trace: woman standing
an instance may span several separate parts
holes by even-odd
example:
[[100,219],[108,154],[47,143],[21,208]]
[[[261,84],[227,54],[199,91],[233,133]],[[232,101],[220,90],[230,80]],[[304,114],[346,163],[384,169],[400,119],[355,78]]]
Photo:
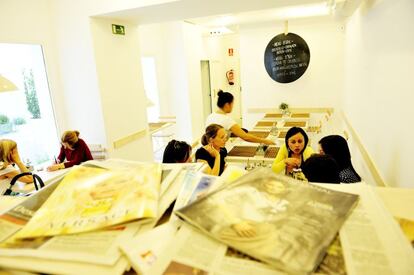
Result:
[[334,158],[338,165],[340,170],[339,175],[341,183],[351,183],[360,182],[361,178],[358,174],[353,167],[351,160],[351,156],[347,142],[342,136],[336,135],[331,135],[322,138],[319,142],[320,148],[320,153],[329,155]]
[[302,128],[296,127],[291,127],[287,132],[285,138],[285,144],[281,146],[275,159],[272,165],[272,169],[275,173],[279,173],[284,171],[286,175],[291,175],[294,168],[300,168],[304,161],[310,157],[314,152],[312,148],[308,146],[308,137],[306,133]]
[[88,160],[92,160],[93,158],[88,147],[84,141],[79,138],[79,131],[65,131],[61,137],[61,141],[62,147],[61,145],[60,153],[57,159],[57,163],[48,167],[47,170],[49,171],[53,171],[66,168],[71,167],[75,165],[79,165],[80,163]]
[[274,141],[267,139],[258,137],[248,133],[244,130],[229,116],[227,114],[231,113],[234,103],[234,98],[232,94],[221,90],[218,93],[218,102],[217,100],[218,111],[210,114],[206,120],[206,125],[215,124],[221,125],[225,130],[242,139],[249,142],[259,143],[263,143],[269,145],[274,145],[275,143]]
[[220,176],[224,170],[225,166],[225,160],[224,160],[227,155],[227,151],[224,147],[227,140],[227,133],[221,125],[215,124],[211,124],[206,128],[205,133],[201,138],[201,142],[204,146],[200,148],[196,151],[195,157],[197,162],[207,163],[208,167],[206,173],[213,175]]
[[[21,173],[28,172],[30,171],[27,168],[23,163],[19,155],[16,142],[12,140],[6,139],[1,139],[0,142],[0,181],[7,179],[11,179],[15,176]],[[26,183],[33,183],[33,177],[28,175],[28,176],[19,177],[19,181]],[[13,167],[13,165],[17,165],[20,171]]]

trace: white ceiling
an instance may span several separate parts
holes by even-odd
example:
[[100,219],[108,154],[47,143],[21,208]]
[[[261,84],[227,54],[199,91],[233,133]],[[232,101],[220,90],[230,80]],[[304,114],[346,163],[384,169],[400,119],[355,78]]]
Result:
[[123,20],[138,24],[142,24],[157,23],[178,20],[186,20],[190,18],[195,18],[228,15],[233,15],[242,16],[243,13],[248,12],[254,12],[290,6],[312,4],[319,3],[327,0],[177,0],[162,4],[143,7],[139,8],[120,11],[99,15],[97,16]]
[[[97,15],[100,17],[111,18],[138,24],[147,24],[181,20],[202,26],[206,28],[211,28],[227,26],[237,30],[238,25],[269,21],[286,20],[301,17],[317,16],[320,17],[343,18],[352,14],[362,0],[171,0],[171,1],[161,4]],[[296,15],[291,13],[292,8],[305,7],[311,8],[317,5],[330,7],[330,14]]]

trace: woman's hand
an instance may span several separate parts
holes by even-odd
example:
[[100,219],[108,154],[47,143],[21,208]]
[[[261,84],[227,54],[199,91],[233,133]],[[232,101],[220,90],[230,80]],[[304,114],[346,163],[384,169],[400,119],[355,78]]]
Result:
[[204,147],[209,153],[212,157],[216,158],[217,156],[221,156],[220,155],[219,151],[214,148],[211,144],[209,144]]
[[54,164],[56,165],[52,165],[48,167],[47,166],[47,171],[51,172],[54,171],[61,169],[63,169],[62,166],[62,164]]
[[301,163],[300,159],[294,158],[286,158],[285,161],[286,166],[289,168],[296,168],[300,166],[300,161]]

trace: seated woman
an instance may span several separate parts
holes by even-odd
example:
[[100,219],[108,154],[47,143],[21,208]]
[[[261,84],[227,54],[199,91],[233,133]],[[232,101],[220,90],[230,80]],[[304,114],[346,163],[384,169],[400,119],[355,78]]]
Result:
[[57,163],[48,167],[47,170],[49,171],[53,171],[66,168],[71,167],[75,165],[79,165],[80,163],[88,160],[92,160],[93,158],[88,147],[84,141],[79,138],[79,131],[65,131],[61,137],[61,141],[62,147],[61,145],[60,153],[57,159]]
[[285,138],[285,144],[281,146],[275,159],[272,165],[272,170],[276,173],[281,173],[282,171],[287,175],[292,175],[293,169],[296,168],[301,168],[303,162],[311,156],[314,152],[311,147],[307,146],[309,141],[308,137],[306,133],[302,128],[296,127],[291,127],[287,132]]
[[322,138],[319,142],[320,148],[320,153],[329,155],[333,157],[337,163],[339,167],[340,171],[339,175],[341,183],[353,183],[360,182],[361,178],[352,166],[351,157],[348,145],[346,140],[342,136],[336,135],[331,135]]
[[192,150],[192,147],[187,143],[183,141],[179,141],[172,139],[167,145],[164,151],[163,158],[163,163],[181,163],[192,162],[191,154]]
[[248,133],[239,126],[231,117],[226,115],[232,112],[234,102],[234,98],[232,94],[221,90],[218,93],[218,102],[217,100],[218,111],[210,114],[206,120],[206,125],[215,124],[221,125],[226,131],[230,132],[235,136],[239,137],[244,140],[250,142],[259,143],[263,143],[269,145],[273,145],[276,143],[269,139],[261,138],[254,135]]
[[302,166],[302,171],[309,182],[330,183],[340,183],[339,172],[339,167],[334,158],[328,155],[314,154],[306,160]]
[[217,176],[221,175],[224,170],[225,166],[225,160],[224,160],[227,155],[227,151],[225,147],[224,147],[227,140],[227,134],[225,130],[221,125],[215,124],[211,124],[206,128],[205,133],[201,138],[201,142],[204,146],[200,148],[196,151],[195,157],[197,162],[203,162],[208,164],[208,167],[206,173]]
[[[19,155],[16,142],[12,140],[6,139],[1,139],[0,142],[0,182],[7,179],[11,179],[15,176],[21,173],[28,172],[30,171],[27,168],[23,163]],[[18,180],[25,183],[33,183],[33,176],[22,176]],[[13,165],[17,165],[20,171],[14,168]]]

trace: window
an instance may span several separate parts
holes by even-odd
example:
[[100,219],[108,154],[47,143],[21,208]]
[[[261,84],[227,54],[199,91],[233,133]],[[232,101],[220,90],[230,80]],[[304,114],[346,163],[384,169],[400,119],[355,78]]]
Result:
[[12,44],[0,43],[0,76],[12,82],[16,86],[15,90],[0,92],[0,139],[11,139],[17,142],[20,155],[24,163],[29,161],[34,165],[38,165],[52,159],[55,154],[58,147],[58,138],[45,67],[44,62],[42,49],[40,45],[16,44]]

